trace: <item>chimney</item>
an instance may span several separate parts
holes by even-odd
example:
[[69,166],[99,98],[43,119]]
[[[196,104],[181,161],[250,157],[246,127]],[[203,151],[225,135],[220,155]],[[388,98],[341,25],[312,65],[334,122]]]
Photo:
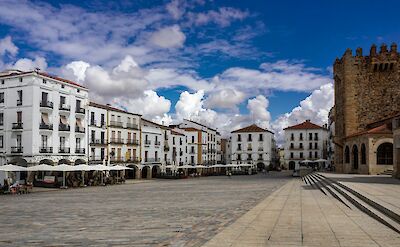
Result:
[[373,57],[371,56],[376,56],[376,46],[374,43],[371,47],[370,52],[370,56]]

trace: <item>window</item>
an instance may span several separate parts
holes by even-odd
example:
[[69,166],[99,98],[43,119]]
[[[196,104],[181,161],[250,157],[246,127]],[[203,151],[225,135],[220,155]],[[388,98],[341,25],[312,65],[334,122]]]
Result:
[[5,82],[4,78],[2,81],[1,79],[1,84],[3,84],[3,86]]
[[43,84],[46,84],[48,82],[44,79],[42,80]]
[[346,146],[345,151],[345,160],[344,158],[345,162],[346,163],[350,163],[350,153],[349,148],[350,147]]
[[63,149],[65,148],[65,142],[66,138],[63,136],[61,136],[60,139],[60,148]]
[[238,144],[238,150],[241,150],[241,144]]
[[362,144],[361,147],[361,164],[366,164],[366,149],[365,144]]
[[250,134],[248,134],[248,141],[251,142],[252,140],[252,135]]
[[62,83],[61,88],[65,88],[65,84],[64,86]]
[[90,123],[91,125],[95,125],[95,113],[93,112],[91,112]]
[[80,149],[81,145],[81,139],[80,138],[76,138],[76,149]]
[[316,150],[315,155],[315,156],[313,157],[318,158],[318,152]]
[[290,158],[294,158],[293,152],[290,153]]
[[22,123],[22,111],[18,111],[17,114],[17,123]]
[[314,136],[314,140],[318,140],[318,133],[315,133]]
[[95,141],[95,130],[92,130],[91,133],[91,143],[94,143]]
[[80,89],[77,89],[77,93],[81,92],[80,91]]
[[48,98],[48,93],[44,92],[42,92],[42,102],[45,104],[47,104]]
[[293,149],[294,147],[294,143],[290,143],[290,148]]
[[303,158],[303,152],[298,153],[300,154],[300,158]]
[[241,154],[237,154],[237,157],[240,162],[241,160]]
[[1,134],[0,139],[0,148],[3,148],[4,146],[3,141],[3,137]]
[[312,149],[312,143],[309,143],[309,149]]
[[292,142],[294,139],[294,134],[292,132],[291,137]]
[[303,140],[303,133],[300,133],[300,140]]
[[311,160],[312,156],[312,152],[309,152],[309,157]]
[[22,135],[20,134],[19,133],[16,137],[16,146],[18,147],[22,147]]
[[4,103],[4,92],[0,92],[0,103]]
[[309,133],[309,140],[312,140],[312,133]]
[[48,144],[48,139],[46,135],[41,135],[41,142],[42,148],[47,148]]
[[391,143],[384,143],[380,145],[379,146],[377,150],[377,164],[380,165],[392,165],[393,163],[393,144]]
[[303,143],[300,143],[299,146],[300,149],[303,149]]
[[105,124],[105,114],[101,114],[101,126],[104,126]]
[[81,108],[81,101],[80,100],[76,100],[76,110],[82,109]]
[[4,113],[0,113],[0,126],[3,126],[4,122]]
[[23,105],[22,104],[23,97],[22,90],[18,90],[17,93],[17,106]]
[[314,148],[317,149],[318,149],[318,143],[314,143]]
[[61,109],[63,107],[65,107],[66,101],[66,97],[64,96],[60,96],[60,105]]
[[175,137],[173,137],[173,145],[175,145]]
[[192,143],[196,142],[194,140],[194,136],[192,136]]
[[23,82],[23,78],[21,76],[19,79],[19,82]]
[[263,134],[259,134],[259,141],[262,142],[263,140]]

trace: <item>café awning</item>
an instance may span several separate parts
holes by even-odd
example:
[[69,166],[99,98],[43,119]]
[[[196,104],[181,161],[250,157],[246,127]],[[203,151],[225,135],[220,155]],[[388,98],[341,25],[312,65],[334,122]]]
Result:
[[27,168],[24,167],[11,164],[6,164],[8,165],[4,165],[0,166],[0,171],[10,172],[27,171]]

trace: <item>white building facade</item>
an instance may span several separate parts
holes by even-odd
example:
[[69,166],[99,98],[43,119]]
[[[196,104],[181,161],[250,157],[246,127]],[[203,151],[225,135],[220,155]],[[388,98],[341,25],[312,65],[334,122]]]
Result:
[[16,71],[3,72],[0,78],[0,135],[1,143],[0,148],[2,164],[10,163],[25,166],[30,166],[44,163],[52,165],[63,164],[78,164],[87,162],[87,137],[86,139],[88,112],[88,89],[73,82],[37,71],[26,72]]
[[252,164],[257,165],[258,170],[264,169],[270,166],[272,161],[273,144],[274,134],[270,131],[266,129],[261,128],[254,124],[244,128],[236,130],[231,132],[232,133],[230,147],[231,145],[231,160],[233,164]]
[[327,157],[327,148],[328,130],[321,126],[312,123],[308,120],[300,124],[288,127],[284,129],[285,135],[284,155],[285,159],[285,163],[289,170],[298,170],[300,166],[300,163],[306,160],[313,162],[317,160],[326,159]]

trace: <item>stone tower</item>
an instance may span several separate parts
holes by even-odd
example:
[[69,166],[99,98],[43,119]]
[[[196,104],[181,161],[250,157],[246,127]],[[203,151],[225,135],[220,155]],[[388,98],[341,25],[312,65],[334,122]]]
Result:
[[361,48],[357,48],[354,57],[351,50],[347,49],[341,59],[337,58],[334,64],[335,98],[335,114],[336,118],[335,127],[335,160],[337,171],[342,173],[343,155],[343,140],[348,136],[363,131],[368,124],[375,122],[394,115],[400,111],[400,55],[397,51],[397,45],[393,42],[389,51],[385,44],[382,45],[378,54],[375,44],[371,46],[369,56],[363,56]]

